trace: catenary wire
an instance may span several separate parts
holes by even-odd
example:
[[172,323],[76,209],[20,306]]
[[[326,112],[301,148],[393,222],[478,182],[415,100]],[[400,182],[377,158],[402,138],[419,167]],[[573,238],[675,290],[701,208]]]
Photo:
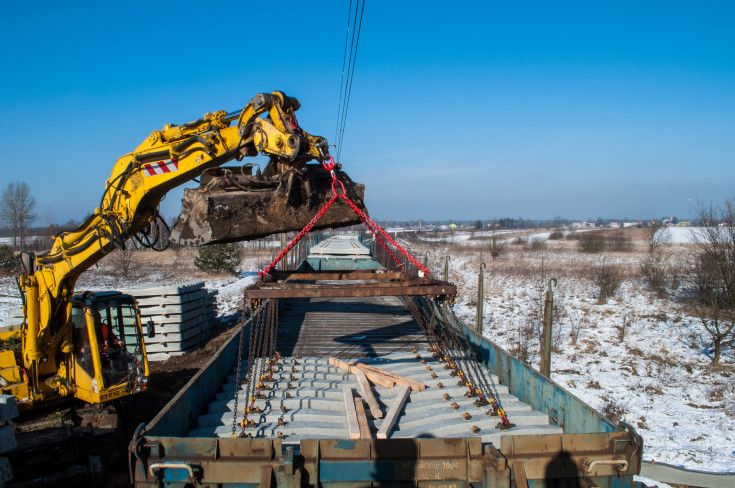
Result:
[[[340,158],[343,142],[349,102],[354,78],[354,74],[364,9],[365,0],[363,0],[361,7],[358,0],[355,6],[354,13],[352,17],[352,3],[350,5],[350,11],[348,15],[348,33],[345,45],[345,52],[349,42],[350,46],[350,51],[347,64],[346,76],[343,75],[343,81],[340,92],[339,117],[337,124],[336,143],[336,151],[338,162]],[[349,28],[350,16],[352,19],[352,29]],[[358,9],[359,11],[359,22],[358,19]],[[350,38],[350,29],[352,33]]]

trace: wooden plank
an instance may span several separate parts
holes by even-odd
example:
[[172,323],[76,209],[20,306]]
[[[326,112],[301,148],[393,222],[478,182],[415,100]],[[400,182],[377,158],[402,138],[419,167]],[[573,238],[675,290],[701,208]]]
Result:
[[350,439],[360,439],[360,429],[357,416],[354,399],[354,390],[351,388],[343,388],[343,394],[345,403],[346,415]]
[[394,382],[399,385],[407,386],[416,391],[422,391],[426,388],[425,384],[417,380],[386,371],[382,370],[378,368],[360,363],[355,362],[349,364],[360,369],[367,374],[371,373],[382,376]]
[[362,397],[367,403],[373,417],[377,419],[382,418],[382,412],[373,393],[366,376],[363,371],[357,371],[355,374],[357,378]]
[[354,399],[356,412],[360,435],[360,439],[371,439],[372,435],[368,424],[366,415],[362,399],[355,397]]
[[377,433],[377,439],[387,439],[389,434],[397,420],[399,415],[403,408],[410,394],[410,388],[407,386],[400,386],[398,394],[393,400],[386,416],[383,420]]
[[[395,384],[395,381],[380,375],[370,372],[365,372],[366,377],[372,382],[388,388],[392,388]],[[350,365],[345,362],[332,357],[327,360],[331,366],[334,366],[354,374],[356,371],[360,371],[360,369],[354,366]]]

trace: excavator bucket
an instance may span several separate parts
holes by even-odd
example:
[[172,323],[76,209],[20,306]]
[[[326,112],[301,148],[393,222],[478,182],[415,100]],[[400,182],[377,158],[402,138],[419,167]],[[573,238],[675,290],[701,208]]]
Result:
[[[332,197],[331,176],[321,165],[309,164],[299,170],[290,170],[273,177],[252,174],[252,166],[211,168],[202,174],[199,188],[185,190],[181,212],[172,229],[170,240],[181,245],[198,246],[209,244],[251,240],[273,234],[303,229]],[[342,227],[361,223],[360,219],[342,199],[337,199],[312,229],[314,230]],[[364,202],[364,185],[354,182],[344,172],[338,172],[337,176],[344,185],[347,197],[366,213]]]

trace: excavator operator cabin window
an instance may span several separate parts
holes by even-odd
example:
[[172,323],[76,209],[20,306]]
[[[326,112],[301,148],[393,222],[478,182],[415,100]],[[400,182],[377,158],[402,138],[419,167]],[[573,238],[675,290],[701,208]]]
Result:
[[85,312],[83,308],[73,307],[72,312],[74,353],[77,362],[90,376],[94,376],[94,371],[91,353],[90,342],[87,328]]

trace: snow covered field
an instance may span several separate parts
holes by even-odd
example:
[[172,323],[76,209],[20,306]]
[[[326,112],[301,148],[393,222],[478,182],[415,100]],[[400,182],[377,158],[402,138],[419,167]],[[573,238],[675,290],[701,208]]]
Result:
[[[647,288],[638,275],[645,241],[633,242],[636,252],[589,255],[576,251],[576,241],[547,241],[547,249],[532,251],[522,246],[507,246],[507,254],[493,262],[486,250],[482,261],[486,262],[483,334],[515,355],[523,357],[537,369],[539,361],[539,338],[544,296],[549,278],[556,277],[552,369],[552,379],[596,409],[632,424],[645,439],[644,459],[708,471],[735,472],[735,352],[731,349],[723,356],[721,368],[711,368],[711,342],[698,317],[688,315],[681,304],[669,298],[659,298]],[[458,284],[460,296],[454,308],[456,315],[471,327],[475,324],[480,253],[490,240],[451,237],[444,244],[435,238],[428,243],[416,238],[405,244],[417,257],[429,253],[431,270],[439,276],[443,273],[445,256],[450,255],[450,280]],[[615,297],[601,303],[591,279],[592,270],[604,259],[607,264],[617,264],[624,270],[625,278]],[[687,250],[674,244],[688,241],[682,229],[668,229],[676,231],[669,247],[680,256]],[[530,240],[547,237],[548,233],[530,233]]]
[[[475,323],[477,296],[477,275],[481,260],[486,261],[483,335],[537,367],[539,358],[538,324],[541,318],[544,293],[550,276],[557,277],[552,379],[595,408],[634,425],[645,441],[644,459],[708,471],[735,472],[735,355],[732,349],[725,353],[720,369],[711,368],[710,341],[698,318],[687,314],[683,306],[669,298],[659,298],[645,287],[638,275],[644,242],[634,240],[636,252],[589,255],[578,253],[575,241],[547,241],[547,249],[533,251],[523,246],[508,245],[508,252],[493,262],[486,250],[489,233],[470,233],[411,239],[405,243],[420,260],[428,253],[431,271],[441,277],[445,256],[450,255],[450,280],[458,284],[460,295],[454,311],[468,326]],[[141,251],[141,257],[127,278],[119,277],[112,255],[83,275],[76,289],[115,288],[143,282],[168,282],[186,279],[204,279],[208,288],[218,290],[218,313],[225,318],[239,313],[244,288],[256,280],[258,271],[270,260],[271,251],[247,252],[238,277],[205,275],[191,265],[193,251],[175,254],[168,250],[163,256]],[[618,293],[606,302],[599,302],[589,273],[603,260],[623,267],[626,277]],[[13,277],[0,277],[0,323],[20,302]],[[670,239],[672,252],[683,252],[684,237]],[[548,232],[529,233],[530,239],[548,238]]]

